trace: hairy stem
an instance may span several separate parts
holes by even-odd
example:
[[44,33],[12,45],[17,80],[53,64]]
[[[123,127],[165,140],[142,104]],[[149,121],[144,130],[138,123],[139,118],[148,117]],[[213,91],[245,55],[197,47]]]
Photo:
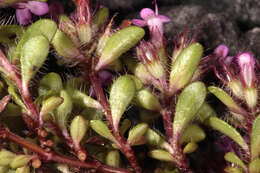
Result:
[[54,162],[66,164],[73,167],[79,167],[89,169],[93,169],[106,173],[131,173],[131,171],[119,168],[116,168],[105,165],[103,165],[99,162],[82,162],[78,160],[71,158],[67,156],[58,154],[54,152],[47,152],[43,149],[37,145],[26,140],[12,133],[8,130],[4,128],[2,128],[0,132],[0,137],[6,139],[7,139],[23,147],[40,155],[44,161],[48,161],[46,162],[52,161]]
[[113,122],[110,108],[109,104],[104,94],[103,90],[99,81],[96,76],[97,75],[93,73],[90,75],[90,79],[94,90],[97,96],[98,100],[101,104],[103,107],[106,118],[107,119],[109,123],[109,127],[113,135],[117,141],[116,145],[118,146],[120,150],[126,157],[134,169],[136,173],[141,173],[142,171],[142,170],[138,163],[134,153],[131,147],[127,142],[120,134],[120,133],[117,128],[113,126]]

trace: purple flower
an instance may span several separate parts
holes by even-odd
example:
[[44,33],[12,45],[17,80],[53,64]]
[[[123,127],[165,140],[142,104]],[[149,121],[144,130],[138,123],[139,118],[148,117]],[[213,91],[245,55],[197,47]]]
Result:
[[249,52],[245,52],[237,55],[237,60],[241,70],[241,76],[243,84],[247,87],[253,87],[255,83],[256,78],[255,75],[254,67],[255,65],[255,61],[252,54],[248,53]]
[[226,45],[222,44],[223,45],[219,45],[214,51],[214,54],[218,56],[219,57],[225,58],[228,54],[229,49],[228,48]]
[[41,16],[49,12],[48,4],[46,2],[30,1],[27,2],[23,2],[17,3],[14,5],[14,8],[16,8],[16,16],[17,20],[20,25],[26,25],[31,21],[32,17],[31,13],[32,13],[38,16]]
[[158,8],[155,0],[155,13],[152,9],[148,8],[145,8],[141,10],[140,15],[143,20],[137,19],[133,19],[132,22],[134,24],[141,27],[148,26],[148,27],[150,31],[151,39],[153,41],[157,41],[155,40],[162,42],[163,30],[163,23],[170,22],[170,20],[167,16],[161,15],[158,14]]

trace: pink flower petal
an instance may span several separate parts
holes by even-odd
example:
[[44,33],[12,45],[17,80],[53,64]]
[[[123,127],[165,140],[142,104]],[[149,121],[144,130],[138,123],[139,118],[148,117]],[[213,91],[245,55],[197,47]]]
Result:
[[31,15],[31,11],[30,13],[29,9],[25,8],[26,9],[17,9],[16,12],[16,16],[17,20],[20,25],[25,25],[29,24],[29,23],[31,20],[32,16]]
[[147,25],[147,22],[143,20],[137,19],[133,19],[132,22],[133,24],[138,26],[143,27]]
[[28,1],[26,7],[34,14],[40,16],[45,14],[48,13],[49,10],[48,5],[46,2],[30,1]]
[[164,23],[169,22],[172,20],[166,16],[162,15],[158,15],[157,17]]
[[144,18],[142,19],[147,20],[151,17],[155,16],[155,14],[153,10],[149,8],[145,8],[141,10],[140,14],[141,18]]
[[229,50],[227,46],[225,45],[220,45],[214,50],[214,54],[215,54],[220,57],[226,57],[228,53]]

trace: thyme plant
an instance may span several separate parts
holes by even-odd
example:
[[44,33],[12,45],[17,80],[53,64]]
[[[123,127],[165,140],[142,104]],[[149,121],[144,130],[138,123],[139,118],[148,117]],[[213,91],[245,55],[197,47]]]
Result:
[[[42,18],[32,22],[32,14],[41,16],[49,12],[48,2],[26,1],[9,1],[1,0],[0,7],[13,6],[16,10],[18,25],[11,24],[0,26],[0,45],[1,98],[0,110],[1,114],[0,133],[0,173],[61,172],[65,173],[76,172],[136,173],[147,172],[161,173],[176,172],[194,172],[187,156],[197,150],[200,142],[206,138],[205,126],[217,130],[233,140],[224,158],[228,163],[225,172],[232,173],[260,173],[259,149],[260,141],[260,124],[258,104],[258,73],[259,63],[248,51],[234,56],[228,56],[228,49],[224,44],[217,47],[213,53],[207,56],[203,56],[203,46],[193,38],[189,38],[186,31],[177,36],[172,46],[164,37],[163,24],[171,21],[167,16],[160,15],[155,1],[155,10],[145,8],[139,13],[142,19],[125,20],[117,29],[113,24],[114,16],[109,20],[109,10],[96,2],[94,9],[90,0],[74,0],[75,10],[71,15],[62,14],[51,19]],[[218,117],[212,106],[208,104],[207,93],[213,94],[226,106],[229,113],[227,122]],[[214,71],[216,75],[223,83],[225,87],[207,86],[202,82],[204,74],[210,70]],[[76,69],[76,73],[68,75],[48,68],[50,64],[54,64],[55,68]],[[142,27],[148,26],[150,37],[144,40],[145,31]],[[148,156],[155,164],[150,168]],[[153,125],[157,121],[161,126]]]

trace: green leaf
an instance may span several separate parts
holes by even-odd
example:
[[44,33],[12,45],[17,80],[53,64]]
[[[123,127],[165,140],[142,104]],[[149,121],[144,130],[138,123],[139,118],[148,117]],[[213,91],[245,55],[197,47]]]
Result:
[[103,121],[99,120],[91,120],[90,123],[91,128],[97,133],[105,138],[111,140],[109,141],[115,142],[116,140],[108,128],[108,127]]
[[192,142],[196,143],[201,141],[205,139],[206,135],[204,131],[197,125],[195,124],[191,124],[193,125],[190,125],[185,128],[180,140],[180,144]]
[[95,68],[96,72],[97,71],[101,69],[105,66],[112,62],[118,58],[119,58],[121,54],[125,53],[127,51],[139,42],[143,37],[145,33],[145,32],[142,28],[135,26],[130,26],[121,30],[120,30],[112,35],[107,41],[100,58],[99,57],[99,61]]
[[256,158],[254,159],[253,159],[249,165],[249,172],[252,173],[260,173],[260,158]]
[[109,151],[106,157],[106,164],[110,166],[116,167],[120,167],[120,154],[118,150],[111,150],[113,151]]
[[260,144],[260,115],[258,115],[254,121],[251,134],[251,158],[254,159],[254,158],[259,156],[260,154],[260,146],[259,148]]
[[97,12],[93,18],[93,26],[95,30],[98,30],[106,24],[109,17],[109,9],[105,7],[106,8],[102,8],[99,10]]
[[29,166],[25,166],[23,167],[17,168],[15,172],[16,173],[30,173],[30,167]]
[[86,133],[88,128],[88,121],[85,120],[82,116],[78,115],[79,116],[74,117],[71,123],[70,128],[70,133],[73,141],[77,143],[78,143],[82,140]]
[[3,149],[0,151],[0,166],[6,166],[10,164],[15,157],[16,155],[13,153],[7,150]]
[[172,153],[173,153],[172,148],[169,143],[166,142],[158,133],[153,130],[149,128],[148,129],[146,132],[145,137],[147,141],[148,144],[154,146],[164,149],[166,149],[166,150],[171,152]]
[[124,136],[125,132],[131,127],[131,121],[128,119],[124,119],[121,124],[120,127],[120,132],[121,136]]
[[62,81],[61,77],[56,73],[52,72],[47,74],[40,80],[38,91],[39,95],[43,95],[47,93],[50,90],[57,92],[57,93],[61,91],[63,87]]
[[8,166],[0,166],[0,173],[7,173],[9,168]]
[[241,169],[232,167],[230,166],[227,167],[223,170],[227,173],[243,173],[243,171]]
[[183,152],[183,153],[188,154],[192,153],[197,150],[198,146],[197,143],[191,142],[189,143],[184,147]]
[[46,59],[49,52],[49,41],[44,36],[40,35],[38,36],[36,36],[29,39],[27,41],[24,45],[21,50],[21,60],[20,58],[21,66],[21,73],[23,85],[25,87],[27,87],[29,82],[34,76],[43,64]]
[[13,101],[22,108],[22,109],[27,110],[26,106],[25,105],[20,97],[21,96],[18,96],[15,90],[12,86],[9,86],[8,88],[8,92],[12,97]]
[[96,100],[82,92],[78,90],[74,89],[70,89],[70,94],[72,98],[74,103],[83,107],[87,107],[94,108],[102,110],[102,107],[100,103]]
[[226,153],[224,157],[226,161],[233,163],[239,166],[245,170],[246,172],[247,168],[246,165],[242,162],[244,161],[241,161],[239,157],[234,153],[233,152],[230,152]]
[[133,145],[141,139],[141,138],[146,132],[148,128],[148,125],[146,123],[143,123],[139,124],[133,127],[129,132],[128,138],[127,141],[130,145]]
[[212,86],[207,88],[209,89],[208,90],[218,98],[222,102],[232,111],[238,113],[242,113],[246,112],[244,111],[243,110],[240,106],[236,104],[234,100],[233,100],[231,96],[228,95],[225,91],[220,88]]
[[178,98],[177,105],[176,103],[176,108],[173,125],[173,132],[176,137],[180,136],[180,135],[182,131],[187,125],[197,114],[196,114],[202,105],[205,99],[206,95],[206,89],[205,85],[201,82],[194,82],[186,87],[181,93]]
[[161,105],[158,98],[151,92],[147,89],[144,89],[137,91],[136,95],[135,100],[137,104],[138,105],[146,109],[154,111],[160,111],[161,107]]
[[42,117],[47,114],[51,112],[55,109],[60,105],[63,103],[63,98],[61,97],[53,96],[43,101],[40,113],[40,117],[41,115]]
[[10,166],[13,170],[14,169],[25,166],[32,158],[32,156],[26,155],[19,155],[15,156],[15,157],[10,164]]
[[148,153],[149,156],[155,159],[163,161],[172,162],[174,161],[174,159],[171,154],[164,150],[162,150],[156,149],[158,150],[153,150]]
[[118,124],[123,114],[128,106],[131,102],[135,95],[135,84],[131,77],[127,76],[121,76],[115,80],[111,87],[111,90],[109,100],[110,105],[111,109],[112,118],[114,127],[117,128],[118,128]]
[[73,105],[72,100],[70,96],[66,90],[61,90],[60,93],[60,97],[63,98],[63,103],[56,109],[55,118],[56,121],[61,129],[63,129],[67,128],[66,125],[69,117],[72,111],[72,107]]
[[79,56],[80,54],[79,50],[77,48],[67,35],[58,29],[56,33],[53,38],[51,43],[53,44],[54,48],[57,52],[57,53],[63,57],[68,58],[75,58]]
[[216,112],[214,110],[208,103],[204,102],[199,110],[197,114],[198,114],[198,118],[201,123],[202,123],[208,118],[211,116],[216,116]]
[[49,19],[41,19],[39,20],[38,20],[27,28],[27,29],[22,36],[18,44],[14,55],[14,59],[19,59],[21,55],[21,51],[24,45],[27,41],[33,37],[41,35],[45,36],[50,43],[52,39],[56,32],[57,28],[57,26],[55,22]]
[[178,56],[177,58],[172,65],[170,75],[170,89],[171,93],[174,93],[185,86],[189,82],[192,77],[198,66],[203,53],[203,46],[198,43],[192,43],[184,49],[181,52]]
[[226,135],[236,142],[238,144],[245,150],[248,151],[248,149],[249,149],[247,144],[238,131],[233,127],[224,121],[216,117],[209,117],[205,122],[205,124],[222,133]]

